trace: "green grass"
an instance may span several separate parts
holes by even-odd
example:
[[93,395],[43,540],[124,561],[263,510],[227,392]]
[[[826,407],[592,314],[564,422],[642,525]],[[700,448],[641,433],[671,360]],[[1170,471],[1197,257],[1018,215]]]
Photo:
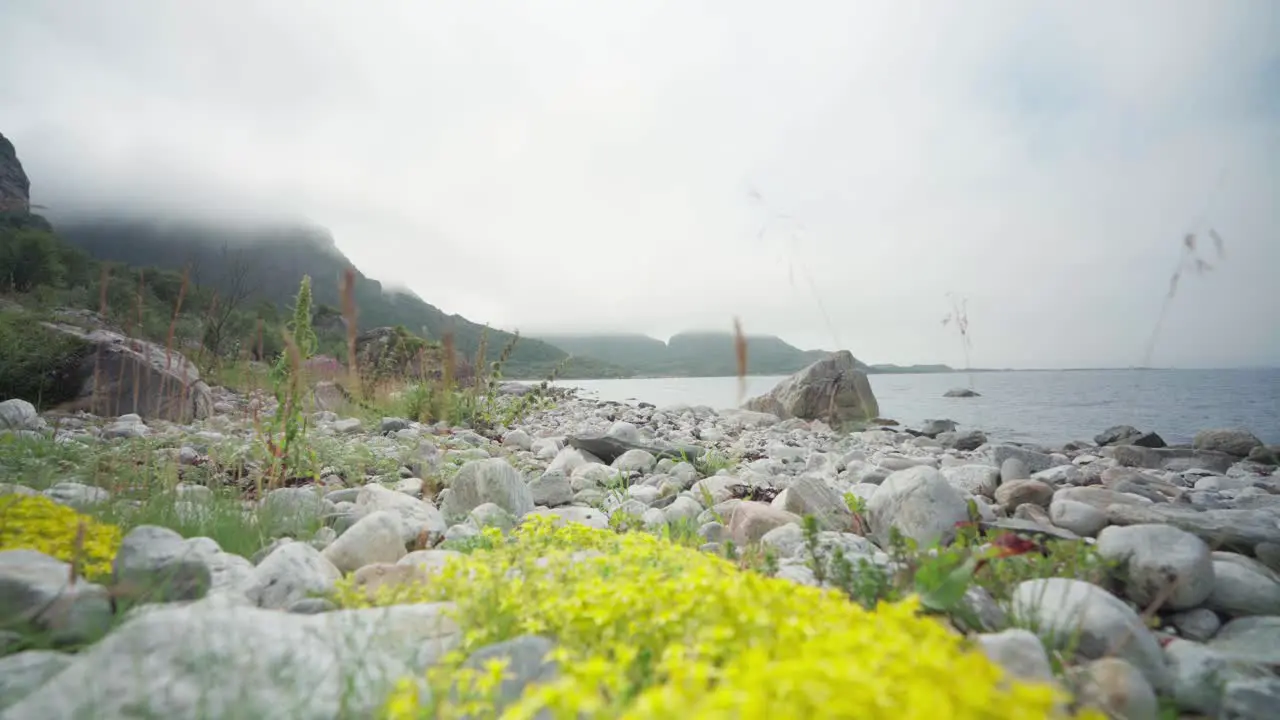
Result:
[[[30,438],[0,434],[0,471],[7,481],[43,491],[60,482],[73,481],[110,492],[110,500],[81,508],[86,514],[121,527],[124,532],[141,525],[156,525],[171,528],[185,537],[210,537],[229,553],[250,557],[273,540],[273,531],[281,523],[246,501],[244,489],[219,480],[209,467],[182,467],[165,452],[171,446],[163,441],[148,439],[119,440],[109,443],[56,442],[47,438]],[[177,489],[180,483],[207,488],[201,499],[181,495]],[[317,522],[298,534],[304,539],[320,527]]]

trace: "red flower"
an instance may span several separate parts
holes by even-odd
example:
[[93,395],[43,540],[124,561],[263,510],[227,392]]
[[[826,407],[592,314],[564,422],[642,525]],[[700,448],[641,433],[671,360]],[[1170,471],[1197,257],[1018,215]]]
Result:
[[1039,544],[1024,537],[1011,533],[1007,533],[997,537],[992,543],[996,548],[999,557],[1007,557],[1026,554],[1030,552],[1044,550]]

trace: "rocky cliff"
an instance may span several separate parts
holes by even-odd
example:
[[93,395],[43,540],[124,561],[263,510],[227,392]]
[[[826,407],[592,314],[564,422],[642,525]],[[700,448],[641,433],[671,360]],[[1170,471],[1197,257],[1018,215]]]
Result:
[[25,214],[30,212],[29,190],[30,184],[27,176],[17,156],[14,145],[0,133],[0,212],[19,213]]

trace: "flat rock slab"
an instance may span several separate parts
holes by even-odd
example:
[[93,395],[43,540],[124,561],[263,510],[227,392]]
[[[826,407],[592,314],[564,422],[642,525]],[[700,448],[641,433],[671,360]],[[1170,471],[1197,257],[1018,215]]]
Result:
[[1033,521],[1014,518],[1003,518],[992,521],[981,521],[979,525],[980,529],[987,533],[1011,532],[1017,534],[1034,536],[1047,540],[1065,540],[1072,541],[1080,539],[1078,535],[1070,531],[1053,526],[1047,526]]
[[1232,549],[1251,554],[1254,546],[1264,542],[1275,543],[1280,542],[1280,511],[1269,509],[1218,509],[1199,511],[1191,507],[1168,504],[1135,505],[1129,504],[1114,504],[1104,508],[1108,521],[1113,525],[1168,524],[1198,536],[1215,549]]
[[567,445],[583,452],[590,453],[608,465],[625,453],[631,450],[645,450],[657,458],[669,458],[674,460],[695,459],[705,452],[703,448],[695,445],[673,445],[669,447],[661,447],[643,444],[606,435],[569,437],[565,440]]

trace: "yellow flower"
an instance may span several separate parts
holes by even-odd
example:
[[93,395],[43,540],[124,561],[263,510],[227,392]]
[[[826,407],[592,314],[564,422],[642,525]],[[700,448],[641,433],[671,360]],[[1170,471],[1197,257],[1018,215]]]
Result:
[[[388,702],[388,711],[417,706],[418,717],[453,717],[463,710],[513,720],[538,716],[643,719],[690,718],[847,718],[1035,720],[1057,717],[1068,698],[1055,686],[1017,681],[939,622],[922,615],[916,598],[867,610],[835,593],[743,571],[723,559],[640,533],[616,534],[571,524],[556,528],[547,518],[533,518],[515,531],[512,540],[452,561],[430,584],[415,588],[415,601],[453,600],[465,636],[461,654],[532,630],[556,639],[560,675],[549,683],[528,688],[519,701],[497,714],[476,695],[497,686],[493,674],[487,683],[464,682],[473,691],[461,702],[450,701],[447,686],[461,677],[445,666],[430,675],[436,688],[429,708],[401,687]],[[339,592],[342,602],[384,604],[391,599]],[[576,554],[585,547],[599,552],[587,558]]]
[[[122,539],[122,533],[118,527],[98,521],[41,495],[32,496],[10,494],[0,496],[0,550],[26,549],[38,551],[66,562],[77,562],[81,575],[92,582],[109,578],[113,561]],[[79,537],[82,524],[84,529],[83,537]]]

